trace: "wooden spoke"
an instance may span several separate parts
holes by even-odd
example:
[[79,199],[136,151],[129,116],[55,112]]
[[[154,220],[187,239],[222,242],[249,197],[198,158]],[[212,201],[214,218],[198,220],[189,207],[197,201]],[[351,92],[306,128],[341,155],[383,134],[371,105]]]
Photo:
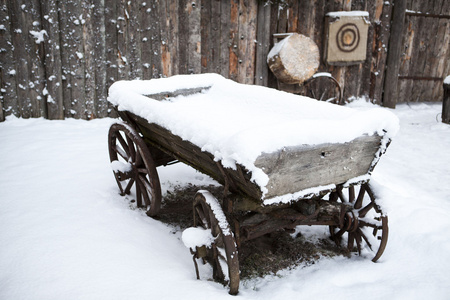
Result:
[[[213,272],[213,279],[223,284],[228,285],[230,289],[229,293],[233,295],[238,294],[239,282],[239,263],[236,243],[228,223],[224,220],[218,221],[224,214],[217,200],[209,192],[198,192],[195,197],[193,206],[194,218],[194,226],[210,230],[215,239],[211,246],[207,248],[205,260],[212,266]],[[211,201],[217,202],[213,211],[210,205]],[[222,268],[222,264],[227,264],[227,269],[227,275]],[[205,197],[205,193],[208,193],[208,202]]]
[[137,207],[142,207],[142,199],[141,186],[138,180],[135,185],[136,191],[136,199]]
[[122,148],[126,153],[128,158],[130,157],[130,153],[128,144],[125,141],[120,133],[119,132],[116,136],[117,139],[122,147]]
[[360,190],[358,194],[358,197],[354,205],[355,210],[356,209],[360,209],[362,206],[363,201],[365,193],[365,189],[363,185],[361,185],[360,188]]
[[349,202],[352,203],[354,202],[355,198],[355,191],[354,186],[351,186],[348,188],[349,192]]
[[[135,130],[130,126],[118,123],[114,123],[110,128],[108,135],[108,143],[110,158],[111,162],[117,160],[130,165],[132,169],[124,173],[120,172],[113,172],[120,189],[121,195],[130,194],[134,185],[135,186],[134,193],[137,207],[142,207],[146,209],[149,216],[155,216],[159,211],[161,204],[161,189],[156,167],[147,145]],[[130,179],[127,181],[124,179]]]
[[148,189],[148,187],[144,184],[145,180],[145,178],[139,177],[140,180],[138,181],[140,186],[141,190],[147,190],[147,192],[143,192],[142,194],[144,201],[145,202],[141,205],[144,205],[144,207],[150,206],[151,204],[151,200],[149,196]]
[[131,189],[133,184],[135,180],[134,178],[131,178],[128,183],[124,191],[125,194],[130,194]]
[[119,154],[124,160],[128,161],[129,156],[128,156],[124,150],[117,145],[113,147],[113,148],[117,154]]
[[359,210],[359,217],[364,218],[369,211],[375,207],[375,203],[373,202],[371,202],[368,204],[363,208]]
[[136,151],[134,147],[134,144],[132,140],[129,136],[126,136],[126,138],[130,155],[131,159],[137,163],[136,156]]
[[369,248],[373,251],[372,246],[369,240],[365,234],[364,234],[360,228],[359,227],[357,231],[364,240]]
[[[372,192],[368,183],[364,183],[359,186],[354,186],[344,189],[337,187],[336,191],[331,193],[329,197],[330,201],[335,202],[339,201],[350,206],[345,214],[340,226],[330,226],[330,231],[331,237],[339,246],[346,238],[346,246],[349,251],[356,251],[361,255],[371,255],[374,263],[380,258],[384,251],[387,243],[388,235],[388,219],[382,212],[379,206],[376,202],[375,194]],[[350,202],[346,202],[346,193]],[[356,194],[356,189],[360,190]],[[359,195],[355,199],[355,194]]]
[[140,151],[136,151],[136,156],[135,158],[136,166],[142,166],[143,162],[142,157],[142,155]]

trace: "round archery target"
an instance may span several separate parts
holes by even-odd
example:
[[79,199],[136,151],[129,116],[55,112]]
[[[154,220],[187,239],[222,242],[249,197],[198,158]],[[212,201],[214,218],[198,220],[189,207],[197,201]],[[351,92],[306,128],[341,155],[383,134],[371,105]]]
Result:
[[342,25],[338,31],[336,35],[336,44],[340,51],[347,52],[351,52],[357,48],[359,44],[360,40],[360,33],[358,28],[355,24],[351,23],[347,23],[343,25]]

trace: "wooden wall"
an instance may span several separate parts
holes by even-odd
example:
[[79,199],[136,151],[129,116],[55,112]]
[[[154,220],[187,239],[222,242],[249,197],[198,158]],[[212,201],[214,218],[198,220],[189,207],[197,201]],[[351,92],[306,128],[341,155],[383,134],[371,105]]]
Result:
[[407,10],[405,16],[405,21],[403,31],[403,47],[400,59],[400,63],[398,87],[398,96],[407,101],[413,102],[422,101],[427,99],[434,100],[442,100],[443,96],[443,79],[450,74],[450,0],[444,0],[424,1],[422,0],[407,0]]
[[[182,74],[214,72],[242,83],[262,85],[277,88],[281,87],[267,66],[266,57],[273,44],[273,33],[299,32],[312,38],[323,51],[324,15],[331,11],[365,10],[369,12],[370,26],[366,63],[345,67],[330,67],[322,64],[319,70],[331,72],[344,87],[344,98],[365,96],[374,102],[382,103],[386,61],[389,39],[393,0],[254,0],[147,0],[143,1],[111,0],[0,0],[0,120],[11,114],[22,117],[43,117],[51,119],[70,117],[88,119],[115,115],[106,100],[108,87],[118,79],[147,79]],[[405,44],[408,48],[402,53],[401,74],[428,74],[435,77],[444,76],[449,73],[449,30],[448,19],[442,18],[435,19],[411,16],[405,18]],[[438,80],[411,84],[409,79],[399,78],[398,102],[409,101],[440,101],[443,93],[438,87]],[[437,15],[449,15],[448,0],[435,0],[429,5]],[[423,11],[424,1],[409,0],[407,9]],[[421,32],[425,22],[437,34],[436,38]]]

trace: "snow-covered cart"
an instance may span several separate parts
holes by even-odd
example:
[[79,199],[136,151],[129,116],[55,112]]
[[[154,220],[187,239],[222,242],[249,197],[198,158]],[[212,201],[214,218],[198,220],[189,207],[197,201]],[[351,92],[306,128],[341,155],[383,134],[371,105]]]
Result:
[[183,241],[191,248],[194,258],[201,258],[212,265],[214,279],[229,284],[231,294],[237,294],[239,286],[239,268],[238,251],[241,244],[266,234],[280,230],[290,230],[300,225],[329,225],[331,237],[339,244],[344,243],[349,250],[365,254],[372,253],[372,260],[377,262],[386,247],[388,232],[388,218],[382,211],[369,182],[371,172],[398,129],[398,121],[394,115],[382,109],[358,110],[317,101],[312,99],[258,86],[242,85],[214,74],[197,75],[182,75],[146,81],[118,81],[111,86],[108,99],[116,108],[123,121],[112,125],[109,132],[109,152],[114,174],[122,194],[135,193],[137,206],[146,208],[149,216],[157,216],[161,202],[161,189],[156,168],[177,161],[183,162],[210,176],[224,186],[224,200],[219,202],[209,191],[199,190],[194,199],[194,226],[183,233]]

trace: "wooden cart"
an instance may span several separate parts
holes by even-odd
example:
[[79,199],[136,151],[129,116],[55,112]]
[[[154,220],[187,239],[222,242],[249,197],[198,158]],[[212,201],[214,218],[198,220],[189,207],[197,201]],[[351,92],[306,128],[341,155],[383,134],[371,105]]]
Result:
[[[373,252],[373,262],[377,261],[385,249],[388,237],[388,217],[383,214],[369,183],[370,174],[389,143],[389,139],[379,135],[363,135],[345,143],[327,143],[316,145],[302,145],[286,147],[274,152],[260,154],[253,164],[264,170],[269,179],[265,193],[252,179],[252,174],[243,166],[237,163],[236,168],[227,168],[210,153],[202,150],[199,146],[174,134],[170,130],[126,109],[116,101],[112,101],[118,108],[118,114],[124,122],[115,123],[110,127],[108,139],[109,152],[116,180],[122,194],[129,194],[135,187],[137,206],[146,208],[148,216],[157,216],[161,202],[161,189],[156,167],[178,162],[182,162],[213,178],[224,186],[224,200],[220,202],[207,191],[199,191],[194,198],[194,226],[210,230],[215,239],[212,243],[191,249],[195,259],[200,258],[212,265],[214,279],[229,285],[230,294],[237,294],[239,286],[239,248],[241,244],[271,232],[282,230],[291,230],[300,225],[328,225],[331,237],[339,246],[343,240],[349,250],[360,252],[367,248]],[[185,95],[200,93],[209,87],[184,88],[145,96],[154,101]],[[288,195],[288,201],[276,201],[282,195]]]

